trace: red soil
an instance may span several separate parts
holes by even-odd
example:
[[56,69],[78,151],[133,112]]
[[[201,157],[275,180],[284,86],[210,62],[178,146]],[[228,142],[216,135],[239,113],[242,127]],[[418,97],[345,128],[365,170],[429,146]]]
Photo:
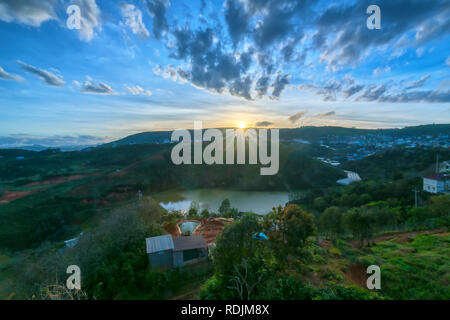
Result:
[[35,189],[37,190],[19,191],[13,191],[5,190],[2,195],[0,199],[0,204],[5,203],[6,203],[19,199],[37,192],[42,190],[38,189]]
[[[379,242],[383,242],[386,241],[393,240],[398,243],[406,243],[412,241],[412,239],[416,236],[423,234],[436,234],[436,235],[443,232],[443,230],[428,230],[424,231],[416,231],[401,233],[396,233],[388,234],[376,237],[370,241],[375,243]],[[354,240],[349,242],[350,245],[355,248],[359,248],[361,244],[359,240]]]
[[54,184],[58,184],[75,180],[77,180],[90,176],[94,175],[98,175],[98,173],[91,173],[93,174],[79,175],[63,176],[57,177],[42,181],[38,181],[26,184],[25,186],[28,187],[38,186],[45,185]]
[[199,221],[200,223],[194,231],[192,235],[198,235],[202,236],[207,243],[214,243],[217,235],[221,233],[226,224],[233,222],[233,219],[220,218],[216,218],[206,219],[198,218],[200,219],[185,219],[178,221],[176,226],[172,226],[169,230],[165,230],[173,236],[180,236],[181,234],[180,230],[178,226],[180,223],[188,221]]
[[350,281],[358,286],[362,288],[367,288],[366,283],[367,278],[366,269],[364,265],[360,264],[350,264],[348,272],[345,273],[345,277]]

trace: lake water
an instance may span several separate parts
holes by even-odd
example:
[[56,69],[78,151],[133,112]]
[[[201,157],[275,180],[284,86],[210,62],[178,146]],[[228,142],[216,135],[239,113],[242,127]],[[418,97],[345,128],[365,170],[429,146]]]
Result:
[[193,232],[200,223],[195,221],[187,221],[182,223],[181,222],[180,227],[181,233],[184,234],[185,234],[188,230],[191,235]]
[[280,205],[284,206],[288,200],[288,192],[258,192],[238,191],[218,189],[197,189],[199,190],[179,191],[167,191],[153,195],[155,199],[161,203],[159,204],[168,211],[177,210],[185,212],[189,209],[192,202],[195,202],[199,205],[200,211],[206,208],[210,211],[217,212],[222,201],[227,198],[230,200],[231,206],[239,211],[246,212],[250,211],[259,214],[266,214],[271,211],[272,207]]

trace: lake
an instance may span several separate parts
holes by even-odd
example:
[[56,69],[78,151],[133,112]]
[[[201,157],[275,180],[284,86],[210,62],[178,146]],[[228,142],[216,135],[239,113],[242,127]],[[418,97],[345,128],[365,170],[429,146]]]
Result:
[[180,191],[168,191],[160,193],[154,195],[154,197],[160,204],[164,208],[169,211],[177,210],[185,212],[189,209],[192,202],[199,204],[200,211],[206,208],[210,211],[217,212],[222,201],[227,198],[230,199],[231,207],[236,208],[240,211],[245,212],[250,211],[255,213],[264,215],[271,211],[272,207],[280,205],[284,206],[288,200],[288,192],[276,192],[238,191],[218,189],[196,189],[198,190]]

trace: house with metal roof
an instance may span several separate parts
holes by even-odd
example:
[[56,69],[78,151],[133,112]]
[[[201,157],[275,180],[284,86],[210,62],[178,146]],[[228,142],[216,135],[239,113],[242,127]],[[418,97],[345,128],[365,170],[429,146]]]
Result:
[[186,236],[172,237],[170,234],[161,236],[146,238],[146,250],[149,258],[150,266],[153,268],[180,267],[186,266],[184,265],[195,263],[206,259],[208,255],[208,246],[205,240],[200,236]]

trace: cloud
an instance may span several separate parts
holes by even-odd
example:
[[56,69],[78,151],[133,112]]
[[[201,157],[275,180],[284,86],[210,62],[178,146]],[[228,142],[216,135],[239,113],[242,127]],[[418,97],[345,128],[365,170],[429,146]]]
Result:
[[343,5],[332,5],[319,14],[315,24],[318,30],[315,37],[328,40],[319,42],[312,48],[321,51],[321,61],[326,62],[331,71],[348,66],[355,66],[373,49],[389,45],[401,49],[408,47],[415,48],[426,42],[444,37],[450,31],[450,23],[448,19],[450,12],[450,4],[447,0],[425,1],[411,0],[382,2],[382,31],[369,30],[366,26],[367,15],[364,14],[367,7],[374,3],[370,0],[362,0]]
[[125,24],[132,30],[133,34],[136,34],[143,38],[149,37],[150,34],[142,20],[142,12],[132,4],[123,4],[121,7],[122,16],[125,18]]
[[331,111],[329,112],[323,113],[316,115],[316,117],[321,118],[329,117],[332,116],[336,115],[336,112],[335,111]]
[[422,90],[424,91],[414,91],[404,92],[397,94],[392,94],[383,96],[379,98],[379,102],[394,102],[396,103],[401,102],[410,103],[412,102],[417,103],[421,102],[434,103],[446,103],[450,102],[450,90],[444,91]]
[[[171,78],[175,78],[175,72],[177,77],[185,81],[189,81],[193,85],[198,88],[202,88],[215,93],[221,93],[228,92],[233,95],[241,97],[248,100],[252,100],[251,94],[251,90],[253,86],[252,76],[247,72],[252,62],[252,52],[251,50],[237,54],[223,50],[223,44],[220,39],[215,38],[214,30],[210,28],[201,29],[194,31],[188,27],[184,27],[173,30],[174,41],[170,57],[176,59],[185,61],[186,65],[176,68],[172,67],[169,70],[165,69],[166,77],[168,71]],[[285,80],[280,77],[278,83],[274,83],[274,90],[277,95],[283,90]],[[157,66],[152,70],[156,74],[165,75],[161,66]]]
[[225,11],[224,15],[228,30],[229,34],[235,46],[238,44],[246,32],[248,31],[250,19],[251,18],[244,8],[244,3],[238,1],[228,0],[224,3]]
[[39,27],[44,22],[50,20],[56,20],[57,18],[54,9],[57,3],[57,0],[49,0],[45,1],[39,0],[3,0],[0,4],[0,20],[7,22],[18,22],[35,27]]
[[288,117],[288,120],[292,123],[294,123],[303,117],[306,113],[306,111],[300,111],[293,115]]
[[272,96],[276,98],[279,98],[281,93],[289,82],[290,75],[284,75],[278,74],[272,86],[273,87]]
[[153,19],[153,32],[156,38],[158,39],[169,31],[169,25],[166,18],[166,8],[170,6],[170,2],[167,0],[148,0],[147,5],[149,12]]
[[364,86],[362,85],[356,84],[349,87],[345,90],[344,90],[343,94],[345,98],[348,98],[364,89]]
[[95,0],[79,0],[76,4],[80,6],[81,14],[81,27],[79,31],[81,40],[89,42],[95,35],[95,29],[99,29],[101,27],[100,20],[101,12],[97,5]]
[[39,145],[45,147],[69,147],[80,146],[85,147],[89,145],[97,145],[103,143],[109,142],[111,138],[86,135],[71,136],[65,135],[44,136],[25,134],[13,134],[8,136],[0,136],[0,148],[20,148]]
[[447,57],[446,61],[445,61],[448,67],[449,65],[450,67],[450,56],[448,57]]
[[409,83],[405,88],[405,90],[407,90],[415,88],[422,87],[425,83],[430,77],[430,74],[423,76],[420,80]]
[[11,74],[7,72],[0,66],[0,79],[7,80],[18,81],[22,81],[24,80],[21,76],[13,74]]
[[83,85],[81,89],[81,92],[91,94],[97,94],[112,95],[117,93],[107,84],[103,83],[93,84],[90,78],[88,78]]
[[137,85],[135,86],[125,86],[128,91],[133,95],[139,95],[141,94],[149,96],[152,95],[152,92],[148,90],[146,90],[141,87]]
[[40,78],[47,84],[53,86],[62,87],[66,84],[65,83],[62,77],[54,74],[48,71],[36,68],[37,67],[32,66],[20,61],[17,61],[22,67],[24,70]]
[[326,101],[335,101],[336,99],[336,94],[341,90],[343,85],[340,81],[333,79],[329,79],[326,84],[318,89],[316,93],[323,96],[323,100]]
[[256,88],[255,89],[257,93],[259,98],[263,97],[267,93],[269,86],[270,77],[268,76],[262,76],[257,80],[256,84]]
[[358,101],[362,100],[367,101],[375,101],[381,98],[382,96],[386,91],[387,90],[386,85],[382,85],[378,86],[374,85],[372,85],[367,88],[366,89],[363,94],[356,99]]
[[272,125],[275,123],[268,121],[258,121],[260,122],[256,122],[255,125],[257,127],[267,127]]
[[376,68],[373,72],[374,75],[376,76],[382,73],[389,73],[391,71],[391,67],[389,66],[385,66],[387,67],[380,67]]

